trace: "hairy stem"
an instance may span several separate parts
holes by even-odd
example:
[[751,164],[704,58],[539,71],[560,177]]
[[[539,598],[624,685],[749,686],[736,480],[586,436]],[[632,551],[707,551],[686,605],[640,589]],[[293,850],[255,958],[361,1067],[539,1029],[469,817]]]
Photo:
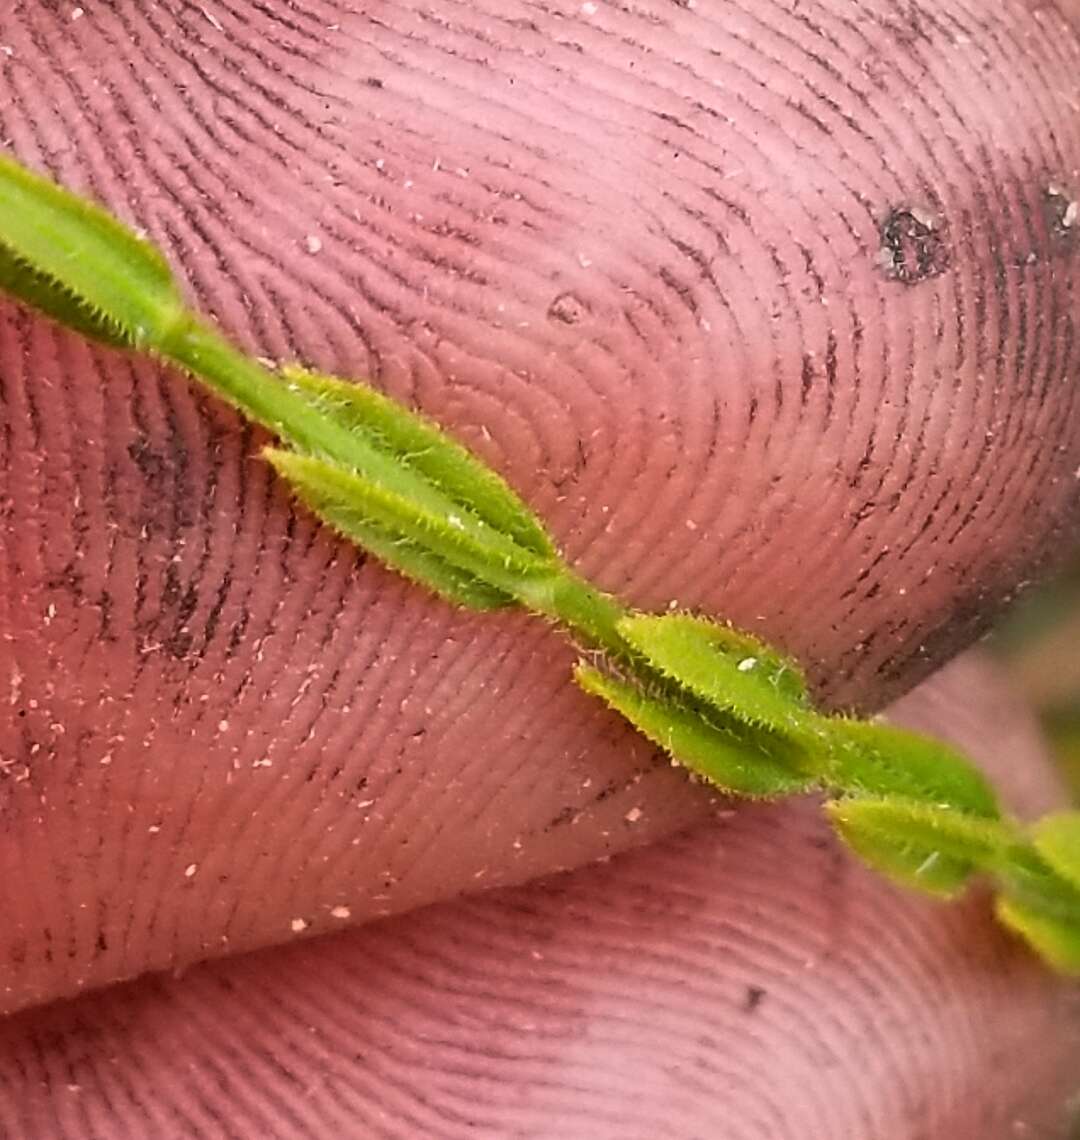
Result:
[[618,660],[625,660],[633,651],[618,629],[619,623],[629,612],[617,599],[603,592],[564,566],[559,572],[548,578],[518,583],[514,595],[532,612],[555,619],[579,635],[588,647],[602,650]]

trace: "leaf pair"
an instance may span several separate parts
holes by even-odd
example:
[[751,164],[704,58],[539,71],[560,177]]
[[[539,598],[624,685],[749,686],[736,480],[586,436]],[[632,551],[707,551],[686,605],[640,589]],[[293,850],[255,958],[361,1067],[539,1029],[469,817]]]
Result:
[[577,681],[616,709],[677,760],[725,790],[746,796],[775,797],[817,786],[842,796],[825,807],[838,834],[868,863],[900,884],[946,898],[961,892],[975,873],[989,874],[1002,886],[997,908],[999,916],[1061,970],[1080,973],[1080,813],[1068,813],[1042,820],[1029,839],[1016,823],[1003,819],[992,790],[984,777],[950,746],[884,723],[820,715],[810,706],[803,677],[793,662],[746,635],[704,619],[679,614],[627,616],[618,623],[619,632],[643,664],[626,680],[580,664]]
[[957,894],[976,871],[989,874],[1000,886],[995,908],[1001,921],[1026,939],[1048,961],[1064,972],[1080,974],[1080,813],[1070,812],[1045,817],[1026,833],[1017,823],[990,812],[987,804],[966,798],[965,805],[919,803],[896,796],[873,799],[848,798],[826,806],[837,830],[866,861],[898,882],[946,897]]
[[514,604],[520,582],[556,574],[561,563],[543,528],[507,484],[436,427],[368,387],[290,368],[283,372],[288,382],[321,416],[390,461],[388,474],[349,466],[349,456],[318,455],[301,446],[296,451],[268,448],[264,454],[314,512],[345,536],[364,546],[390,565],[455,603],[480,611]]
[[[944,804],[977,816],[996,817],[997,808],[990,786],[968,763],[946,745],[888,725],[820,715],[810,704],[804,677],[795,662],[750,636],[709,620],[685,614],[653,615],[634,614],[621,619],[617,627],[625,642],[660,682],[651,693],[647,675],[632,702],[625,694],[626,682],[602,685],[587,669],[581,674],[595,691],[603,690],[607,700],[634,706],[634,716],[650,718],[649,736],[662,736],[663,713],[672,703],[681,710],[681,725],[694,708],[708,724],[738,725],[743,735],[784,753],[784,775],[778,779],[774,794],[787,794],[793,782],[867,796],[896,796],[933,805]],[[741,790],[742,780],[736,773],[727,786],[720,771],[715,780],[733,790]],[[764,784],[757,793],[769,794]]]
[[986,779],[953,749],[941,742],[883,723],[835,717],[820,718],[829,744],[823,782],[844,797],[826,807],[837,833],[866,861],[898,882],[947,898],[960,892],[977,871],[993,869],[995,852],[1009,840],[1010,832],[1001,819],[995,796]]
[[675,760],[724,791],[752,798],[774,798],[810,789],[814,781],[799,771],[799,751],[783,737],[763,730],[749,730],[736,719],[710,708],[673,688],[647,693],[642,687],[580,662],[575,669],[576,682],[587,692],[602,699]]
[[699,617],[677,614],[627,616],[617,625],[620,633],[647,668],[629,681],[580,665],[576,676],[584,689],[601,697],[680,762],[725,790],[746,796],[775,797],[816,787],[844,795],[830,807],[830,818],[845,841],[864,858],[896,880],[941,895],[959,891],[975,871],[986,868],[1012,834],[1000,820],[995,798],[985,779],[948,746],[889,725],[821,715],[810,706],[805,681],[795,663],[747,635]]
[[809,752],[817,744],[810,726],[805,684],[797,666],[755,639],[724,626],[685,614],[658,616],[635,614],[623,617],[616,627],[635,659],[646,665],[636,678],[618,678],[583,663],[576,670],[578,684],[613,707],[676,760],[724,790],[750,797],[773,798],[809,789],[814,783]]

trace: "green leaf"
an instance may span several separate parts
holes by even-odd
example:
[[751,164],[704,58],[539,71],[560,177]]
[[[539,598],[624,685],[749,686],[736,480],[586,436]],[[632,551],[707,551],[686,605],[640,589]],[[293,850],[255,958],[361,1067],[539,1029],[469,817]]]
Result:
[[363,384],[349,382],[294,367],[282,368],[283,377],[322,411],[352,431],[368,435],[375,444],[417,470],[451,500],[468,509],[494,529],[501,532],[532,553],[555,560],[557,553],[543,526],[509,485],[495,472],[450,437],[434,423]]
[[684,614],[653,615],[636,613],[619,620],[618,630],[627,643],[661,675],[704,704],[747,727],[782,736],[794,745],[808,775],[816,775],[822,768],[827,745],[818,725],[821,719],[808,707],[804,680],[796,664],[750,636],[709,620]]
[[498,533],[490,532],[488,543],[457,523],[457,516],[441,517],[413,501],[330,462],[267,447],[263,454],[311,509],[345,535],[368,547],[400,571],[460,603],[488,609],[511,602],[513,585],[519,578],[550,571],[545,561],[522,550]]
[[1014,901],[1028,908],[1068,921],[1080,921],[1080,888],[1058,872],[1035,847],[1025,842],[1024,837],[1018,833],[1014,842],[1007,847],[997,869],[997,875],[1004,893]]
[[396,455],[380,449],[370,436],[319,406],[276,373],[242,355],[212,329],[191,318],[177,336],[170,337],[161,352],[167,359],[191,372],[218,395],[240,409],[250,419],[267,427],[294,451],[329,462],[417,505],[422,511],[445,518],[456,514],[461,529],[519,550],[511,541],[495,532],[471,512],[457,506],[421,473],[403,463]]
[[515,604],[515,599],[445,561],[417,544],[387,531],[372,522],[363,520],[345,503],[334,503],[323,497],[317,506],[301,488],[297,488],[302,499],[328,524],[336,531],[373,554],[384,563],[412,581],[426,587],[450,602],[475,611],[491,611]]
[[934,851],[928,852],[919,847],[877,836],[870,838],[857,832],[838,829],[847,845],[868,865],[900,885],[944,899],[952,899],[965,890],[975,870],[972,864]]
[[695,772],[720,789],[748,797],[773,798],[806,790],[811,782],[800,771],[800,749],[765,731],[752,731],[717,714],[679,703],[673,695],[652,696],[631,685],[580,662],[574,671],[577,682],[587,692],[598,697],[629,720],[643,734],[666,751],[679,764]]
[[824,779],[838,790],[871,796],[899,796],[931,806],[949,806],[960,812],[988,819],[997,819],[1000,814],[995,795],[987,780],[960,754],[942,742],[883,723],[833,717],[819,719],[831,744]]
[[1015,834],[1006,824],[897,797],[874,799],[846,798],[828,803],[825,809],[838,833],[865,861],[899,883],[948,897],[960,891],[974,870],[995,868]]
[[[356,543],[411,580],[427,587],[448,601],[472,610],[489,611],[515,604],[513,598],[453,565],[419,544],[364,517],[352,502],[321,482],[286,475],[301,499],[325,522],[345,537]],[[267,457],[280,470],[273,453]]]
[[623,637],[659,671],[706,702],[747,722],[783,731],[808,707],[805,680],[796,664],[753,637],[716,622],[686,614],[651,615],[633,613],[618,623]]
[[185,317],[185,306],[161,253],[105,211],[29,171],[5,155],[0,155],[0,288],[78,332],[114,346],[153,347]]
[[1036,850],[1053,870],[1080,891],[1080,811],[1060,813],[1043,818],[1033,827],[1033,839]]
[[1064,917],[1003,894],[995,900],[995,910],[999,920],[1026,940],[1049,964],[1062,973],[1080,975],[1080,915]]

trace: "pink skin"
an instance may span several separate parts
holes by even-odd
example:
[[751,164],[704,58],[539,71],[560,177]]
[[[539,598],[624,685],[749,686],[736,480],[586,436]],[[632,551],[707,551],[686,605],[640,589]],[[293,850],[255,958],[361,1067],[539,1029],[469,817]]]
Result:
[[[983,896],[945,907],[888,888],[833,843],[812,802],[745,807],[682,837],[544,882],[441,905],[351,932],[195,967],[178,979],[155,976],[0,1022],[0,1134],[34,1140],[151,1136],[165,1140],[228,1136],[265,1140],[317,1137],[571,1137],[592,1140],[715,1137],[725,1140],[994,1140],[1065,1137],[1066,1097],[1075,1090],[1080,1004],[992,922]],[[945,731],[983,761],[1025,813],[1043,811],[1059,794],[1030,718],[985,664],[965,657],[901,702],[896,716],[927,731]]]
[[[200,5],[89,5],[80,20],[41,4],[0,13],[0,135],[21,158],[97,195],[164,245],[193,298],[251,351],[363,376],[433,414],[509,476],[586,574],[644,607],[679,604],[730,617],[797,652],[825,700],[874,708],[900,693],[972,638],[1002,601],[1064,546],[1077,521],[1080,248],[1066,213],[1080,186],[1080,9],[1077,4],[943,0],[931,10],[892,2],[643,0],[632,6],[508,0]],[[726,810],[567,681],[572,649],[526,617],[458,614],[333,540],[296,507],[255,454],[262,438],[179,375],[88,346],[5,304],[0,307],[0,503],[3,507],[0,619],[10,671],[0,727],[1,866],[0,1004],[10,1010],[213,955],[251,949],[584,863],[662,838]]]

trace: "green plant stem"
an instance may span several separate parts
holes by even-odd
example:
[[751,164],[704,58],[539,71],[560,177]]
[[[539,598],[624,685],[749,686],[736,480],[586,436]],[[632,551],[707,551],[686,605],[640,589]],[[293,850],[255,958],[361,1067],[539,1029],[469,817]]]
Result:
[[525,607],[534,612],[557,620],[575,632],[592,648],[602,650],[617,660],[624,661],[637,656],[619,632],[618,623],[627,616],[628,610],[615,598],[601,591],[563,565],[558,573],[537,580],[516,583],[512,592]]
[[286,385],[273,373],[237,350],[215,331],[189,314],[187,321],[179,322],[168,339],[153,346],[158,353],[200,379],[222,398],[280,438],[291,440],[309,454],[339,459],[354,468],[390,476],[395,484],[403,474],[400,465],[386,461],[361,437],[328,420],[311,402]]

